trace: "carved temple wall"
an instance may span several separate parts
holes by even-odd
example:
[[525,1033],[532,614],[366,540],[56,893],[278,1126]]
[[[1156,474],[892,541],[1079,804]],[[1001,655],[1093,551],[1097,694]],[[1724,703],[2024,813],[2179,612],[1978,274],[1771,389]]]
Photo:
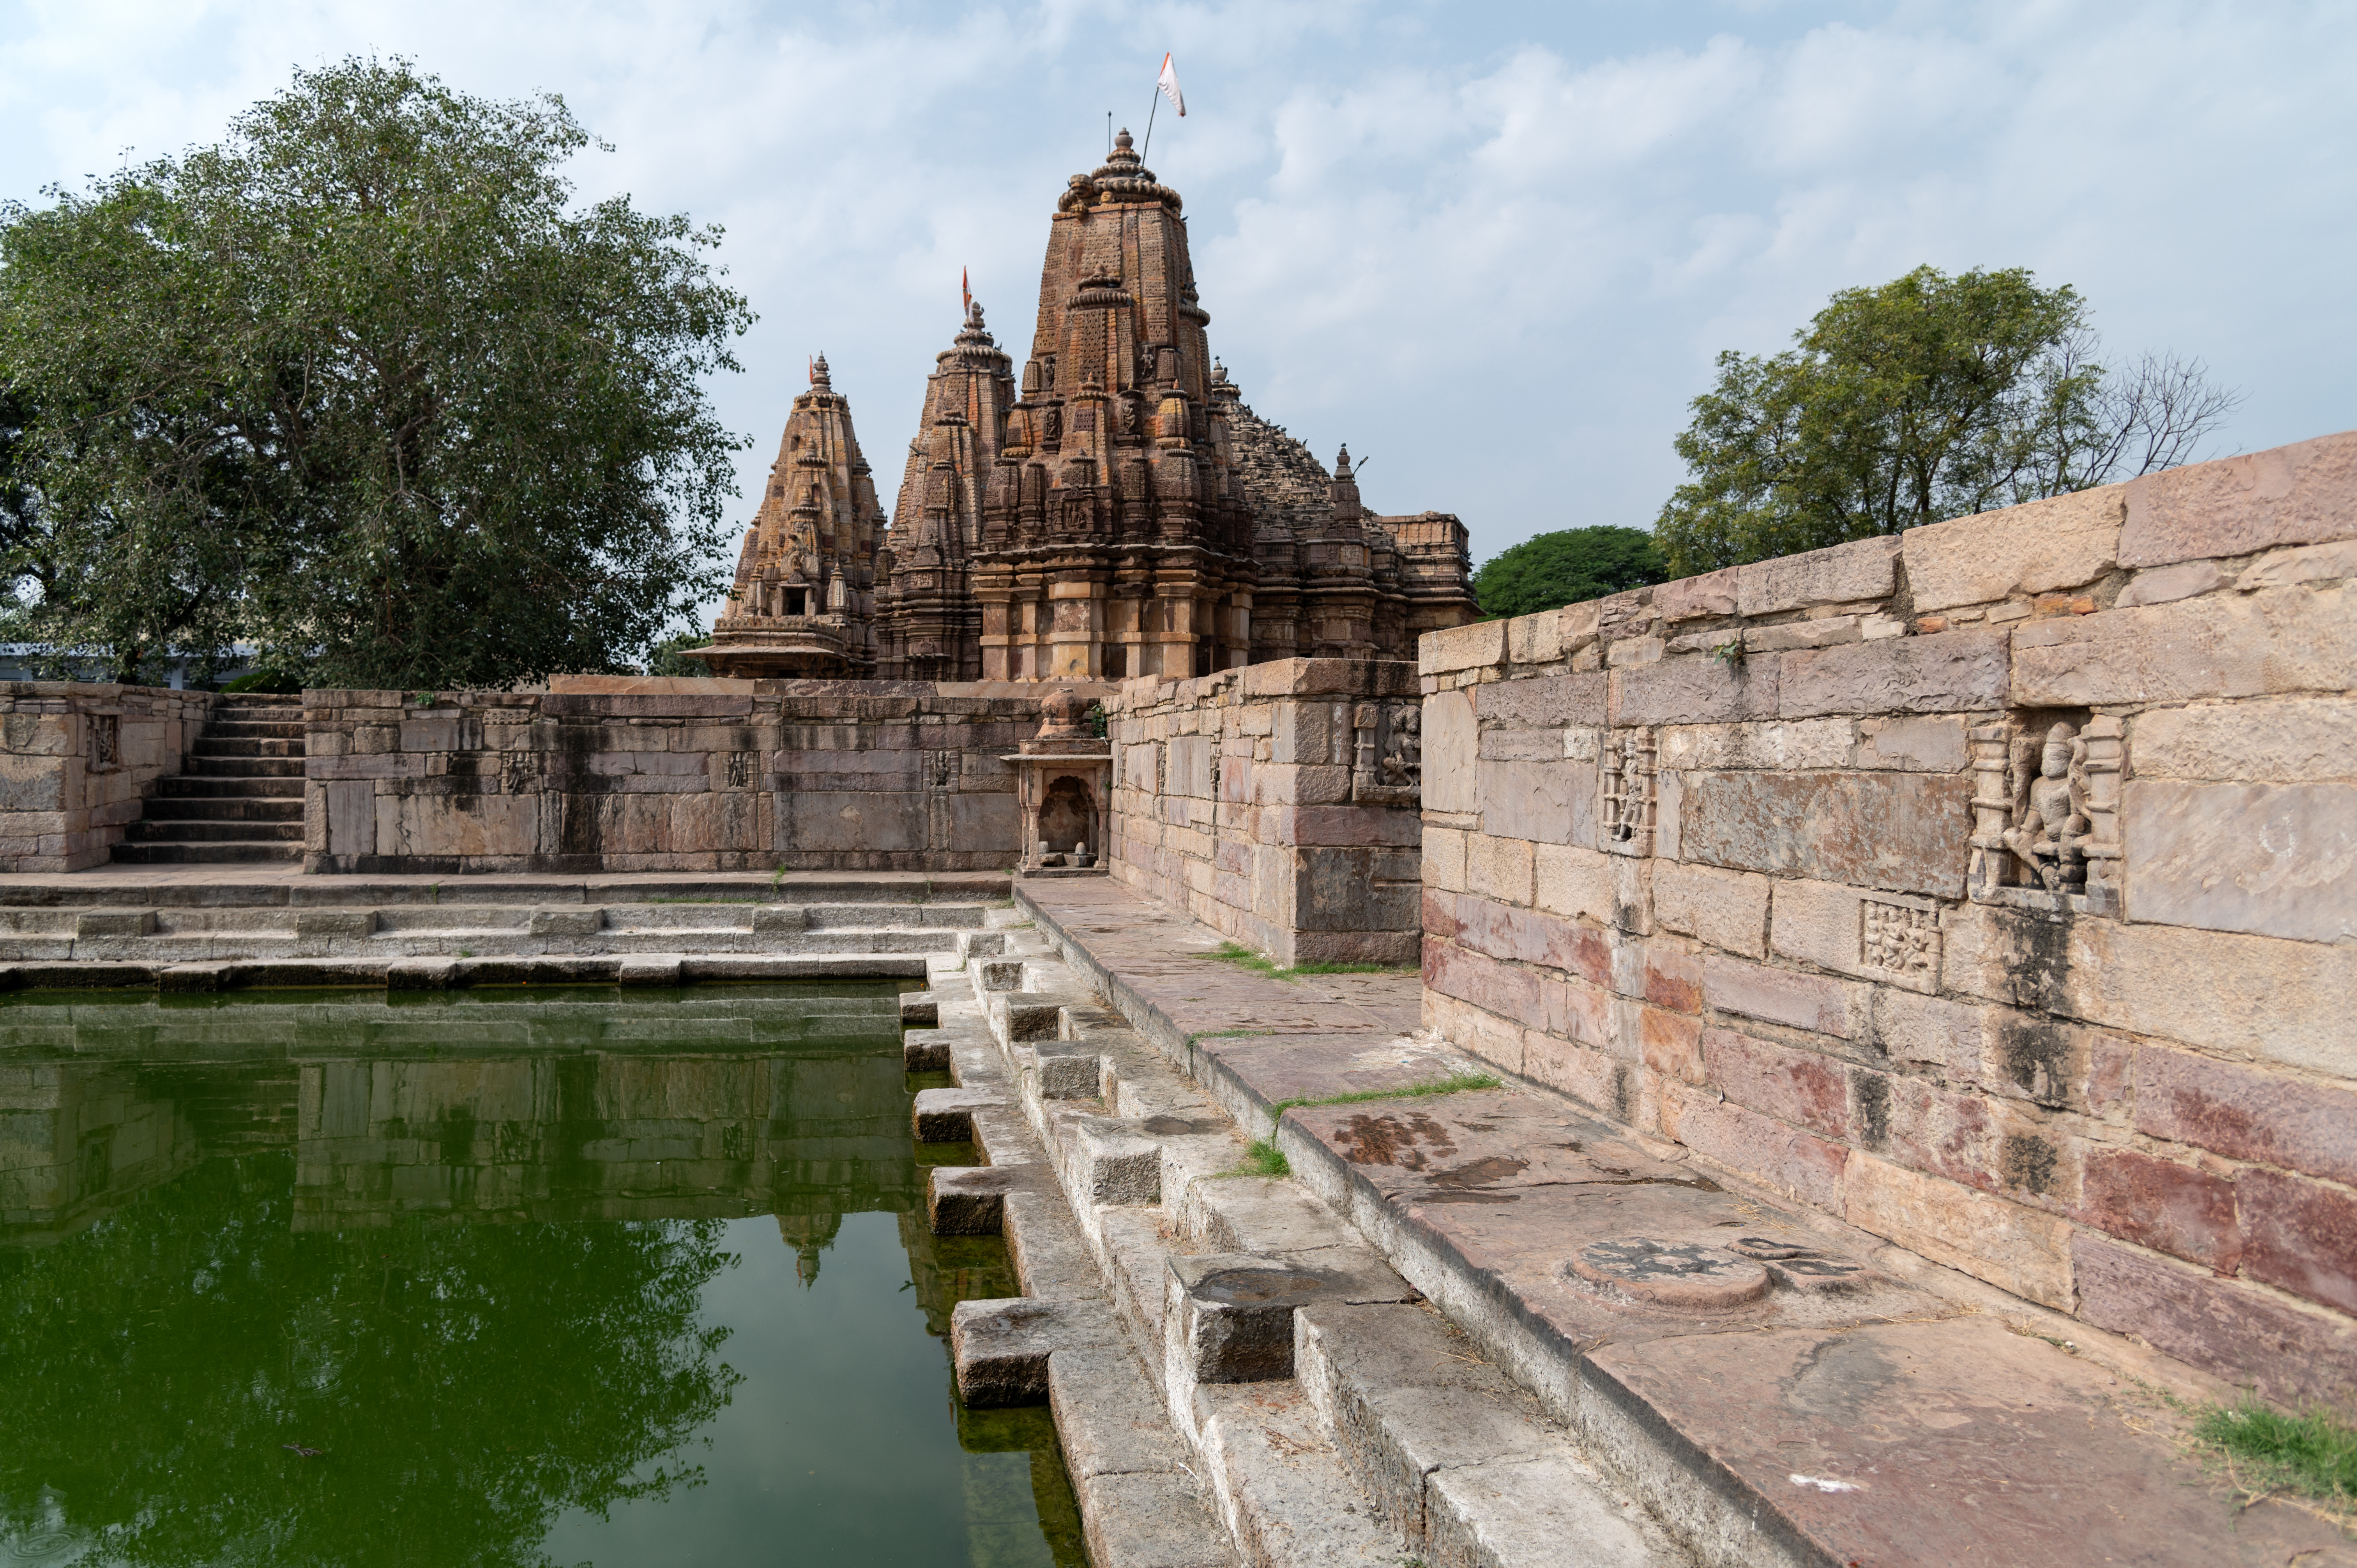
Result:
[[1405,662],[1286,659],[1187,681],[1131,680],[1106,703],[1113,779],[1109,866],[1112,875],[1287,965],[1315,961],[1415,962],[1418,947],[1419,714],[1415,667]]
[[1427,1024],[1501,1065],[1939,1262],[2288,1398],[2348,1397],[2357,1377],[2357,435],[2346,435],[1424,639],[1424,960]]
[[728,870],[1006,870],[1021,853],[1015,771],[1001,758],[1039,728],[1039,688],[917,682],[558,677],[548,692],[446,693],[423,705],[396,692],[307,691],[306,870],[352,873],[601,872]]

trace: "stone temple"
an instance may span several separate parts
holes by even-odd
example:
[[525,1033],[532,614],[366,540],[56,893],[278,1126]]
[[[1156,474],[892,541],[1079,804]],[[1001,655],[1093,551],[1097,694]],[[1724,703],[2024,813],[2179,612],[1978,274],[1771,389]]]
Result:
[[726,607],[716,621],[711,645],[685,651],[722,676],[819,678],[870,675],[877,662],[871,632],[878,543],[884,522],[868,465],[860,453],[846,399],[834,391],[823,355],[812,364],[810,389],[796,397],[753,525],[746,534]]
[[[719,675],[856,674],[935,681],[1183,679],[1283,658],[1409,659],[1419,635],[1475,620],[1465,528],[1453,515],[1376,516],[1363,507],[1346,449],[1329,471],[1297,441],[1254,414],[1211,353],[1178,193],[1156,180],[1124,130],[1102,167],[1072,177],[1051,219],[1032,344],[1018,375],[974,304],[928,381],[890,531],[871,563],[865,553],[874,505],[843,399],[816,391],[798,400],[778,467],[738,575],[732,607],[700,656]],[[833,519],[834,544],[806,544]],[[798,447],[795,421],[813,434]]]

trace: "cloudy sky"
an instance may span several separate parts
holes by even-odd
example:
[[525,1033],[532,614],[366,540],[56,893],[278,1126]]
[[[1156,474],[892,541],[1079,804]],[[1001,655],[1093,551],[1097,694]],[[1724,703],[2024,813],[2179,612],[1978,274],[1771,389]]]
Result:
[[1382,510],[1451,510],[1466,519],[1481,559],[1536,532],[1594,522],[1648,526],[1681,471],[1671,445],[1720,349],[1773,351],[1838,287],[1885,281],[1912,267],[2025,266],[2085,294],[2115,355],[2164,348],[2199,358],[2247,396],[2216,450],[2258,449],[2357,424],[2357,12],[2348,4],[1456,4],[1266,0],[1012,5],[523,4],[44,0],[0,6],[0,196],[38,202],[39,189],[215,137],[236,109],[283,86],[291,69],[361,51],[403,55],[480,95],[557,91],[614,150],[583,156],[579,187],[725,225],[724,262],[761,316],[716,402],[755,442],[741,467],[749,482],[767,464],[808,353],[825,350],[889,499],[932,358],[955,330],[963,264],[1004,344],[1026,344],[1049,212],[1067,176],[1100,161],[1107,111],[1142,134],[1162,52],[1175,50],[1190,114],[1158,117],[1149,163],[1185,196],[1212,341],[1252,404],[1329,458],[1340,441],[1369,460],[1366,499]]

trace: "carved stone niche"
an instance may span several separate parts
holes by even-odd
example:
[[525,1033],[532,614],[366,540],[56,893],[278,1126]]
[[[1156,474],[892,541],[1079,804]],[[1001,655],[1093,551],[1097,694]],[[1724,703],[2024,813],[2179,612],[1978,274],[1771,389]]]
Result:
[[1654,853],[1656,817],[1656,738],[1651,726],[1607,732],[1600,748],[1598,774],[1599,805],[1598,819],[1599,846],[1608,853],[1647,858]]
[[1352,709],[1353,758],[1351,797],[1355,803],[1410,809],[1421,807],[1421,703],[1392,703],[1361,702]]
[[2051,710],[2018,713],[1969,732],[1974,776],[1972,856],[1968,875],[1968,892],[1976,901],[2118,917],[2121,911],[2120,799],[2126,759],[2123,725],[2114,716]]
[[1015,769],[1026,852],[1017,871],[1021,875],[1103,874],[1112,762],[1110,741],[1093,736],[1086,716],[1091,701],[1068,687],[1053,688],[1041,703],[1042,728],[1015,754],[1001,757]]

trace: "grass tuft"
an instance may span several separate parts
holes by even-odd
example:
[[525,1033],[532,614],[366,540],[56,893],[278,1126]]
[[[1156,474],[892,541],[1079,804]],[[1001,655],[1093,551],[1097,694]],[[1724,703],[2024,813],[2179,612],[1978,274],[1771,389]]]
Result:
[[1230,963],[1270,978],[1287,981],[1306,975],[1352,974],[1408,974],[1421,972],[1415,968],[1369,963],[1313,962],[1288,967],[1280,965],[1252,949],[1229,940],[1213,949],[1194,955]]
[[1397,1099],[1413,1099],[1500,1088],[1502,1081],[1492,1073],[1467,1073],[1425,1083],[1398,1088],[1361,1090],[1323,1097],[1291,1099],[1275,1102],[1271,1108],[1272,1119],[1281,1119],[1290,1109],[1313,1108]]
[[1273,1036],[1275,1032],[1272,1029],[1237,1028],[1213,1031],[1202,1031],[1189,1035],[1186,1038],[1186,1044],[1191,1046],[1199,1041],[1208,1039],[1234,1038]]
[[1272,1142],[1264,1140],[1253,1143],[1241,1162],[1236,1166],[1219,1174],[1228,1176],[1254,1176],[1278,1178],[1288,1178],[1291,1174],[1288,1157]]
[[2254,1402],[2235,1408],[2212,1404],[2198,1411],[2191,1435],[2233,1463],[2236,1484],[2247,1491],[2298,1494],[2319,1500],[2343,1514],[2357,1507],[2357,1430],[2318,1410],[2294,1416]]

